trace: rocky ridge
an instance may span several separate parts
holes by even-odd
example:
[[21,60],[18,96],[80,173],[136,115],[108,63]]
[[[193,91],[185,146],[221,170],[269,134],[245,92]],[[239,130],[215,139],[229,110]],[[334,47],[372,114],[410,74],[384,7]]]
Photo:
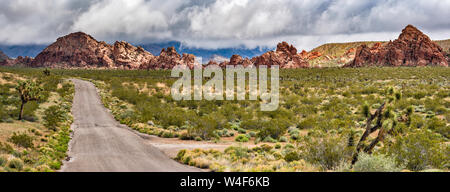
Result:
[[345,67],[355,67],[378,66],[390,66],[394,67],[403,66],[443,66],[448,67],[448,59],[443,49],[437,44],[415,27],[409,24],[401,33],[398,39],[395,40],[384,45],[378,43],[371,47],[363,45],[357,48],[355,58],[352,62],[348,63]]

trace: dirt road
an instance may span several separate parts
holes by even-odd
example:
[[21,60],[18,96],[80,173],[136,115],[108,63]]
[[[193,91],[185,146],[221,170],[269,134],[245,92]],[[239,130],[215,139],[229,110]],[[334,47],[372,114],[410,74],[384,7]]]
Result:
[[199,169],[187,166],[178,163],[168,157],[162,152],[147,142],[127,127],[119,124],[102,104],[98,95],[96,87],[90,82],[74,79],[75,89],[75,93],[73,107],[72,111],[74,116],[73,128],[74,132],[69,148],[69,154],[70,160],[64,163],[61,171],[70,172],[183,172],[202,171]]

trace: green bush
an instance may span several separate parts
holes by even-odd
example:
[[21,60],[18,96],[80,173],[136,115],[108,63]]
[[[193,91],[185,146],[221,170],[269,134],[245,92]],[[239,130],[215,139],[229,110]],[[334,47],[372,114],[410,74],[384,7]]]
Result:
[[247,158],[249,155],[249,149],[244,147],[236,147],[233,146],[226,148],[224,152],[227,154],[231,154],[230,155],[233,160],[238,160],[243,158]]
[[279,140],[281,142],[288,142],[288,139],[286,137],[282,136],[281,136]]
[[239,128],[238,129],[238,133],[243,134],[245,134],[247,131],[245,129]]
[[7,167],[12,168],[10,169],[15,169],[19,171],[21,171],[22,170],[24,165],[22,160],[18,159],[19,158],[15,158],[11,160],[10,160],[7,165]]
[[180,134],[179,137],[181,140],[194,140],[194,138],[186,132],[184,132]]
[[278,141],[274,139],[270,136],[268,136],[264,138],[263,142],[274,143],[276,143]]
[[294,151],[290,151],[292,152],[287,153],[284,158],[285,161],[289,162],[296,161],[300,160],[300,157],[298,153]]
[[304,159],[308,161],[321,167],[326,170],[332,170],[336,168],[344,162],[350,161],[352,153],[352,148],[348,147],[348,139],[342,136],[338,135],[329,135],[321,138],[305,138],[302,146],[304,153],[302,153]]
[[64,113],[59,105],[53,105],[55,106],[51,106],[44,111],[44,115],[43,118],[44,122],[44,126],[51,130],[56,131],[57,131],[59,125],[63,120],[64,122],[64,117],[63,115]]
[[282,145],[281,147],[281,144],[277,143],[274,148],[277,149],[281,149]]
[[5,155],[1,155],[0,158],[0,167],[5,166],[6,165],[8,161],[8,157]]
[[195,136],[195,141],[203,141],[203,139],[201,137],[197,136],[196,138]]
[[445,167],[449,160],[450,148],[446,145],[441,144],[441,139],[437,138],[435,134],[430,131],[426,130],[417,130],[414,132],[412,132],[405,136],[399,136],[395,137],[395,141],[392,146],[386,147],[387,153],[396,159],[398,164],[404,164],[408,170],[418,171],[426,169],[436,168],[440,169]]
[[33,137],[28,135],[24,133],[18,133],[14,132],[12,136],[7,140],[12,143],[20,147],[28,148],[32,148],[34,147],[33,140],[34,140]]
[[235,141],[240,142],[248,142],[249,140],[249,139],[246,135],[242,134],[238,135],[235,139]]
[[290,125],[289,121],[288,120],[278,119],[274,119],[270,121],[266,121],[262,122],[260,132],[256,135],[260,138],[265,138],[269,137],[272,138],[277,139],[284,134]]
[[362,107],[362,113],[364,116],[365,117],[369,117],[370,111],[370,107],[368,103],[366,101]]
[[361,172],[399,172],[403,169],[402,168],[397,166],[396,160],[394,158],[383,155],[371,155],[364,153],[360,153],[358,159],[353,168],[354,168],[354,171]]
[[186,154],[186,150],[184,149],[182,150],[181,150],[178,152],[176,157],[175,160],[179,161],[183,159],[184,155]]
[[440,118],[434,117],[429,120],[428,120],[427,124],[427,128],[436,132],[447,138],[450,138],[450,126],[447,126],[445,121],[438,119]]
[[216,131],[219,127],[219,124],[217,120],[212,116],[205,116],[198,118],[194,119],[194,121],[196,121],[194,126],[189,128],[188,130],[188,134],[190,135],[199,137],[204,140],[208,140],[214,137],[218,137],[215,133],[215,129]]

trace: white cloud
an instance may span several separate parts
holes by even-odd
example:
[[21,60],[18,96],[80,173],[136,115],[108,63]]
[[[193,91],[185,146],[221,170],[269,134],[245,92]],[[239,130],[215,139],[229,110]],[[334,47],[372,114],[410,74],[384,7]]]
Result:
[[20,44],[29,43],[49,43],[53,41],[59,36],[76,31],[85,31],[98,39],[107,41],[124,40],[136,43],[143,43],[156,41],[175,40],[185,42],[191,46],[210,48],[231,47],[244,45],[249,47],[264,46],[274,47],[278,41],[285,40],[289,41],[302,49],[310,49],[323,43],[371,40],[388,40],[396,38],[402,28],[408,24],[414,24],[435,39],[442,39],[449,38],[450,24],[450,11],[450,0],[430,0],[426,1],[418,0],[333,0],[306,0],[302,1],[294,0],[97,0],[93,1],[57,0],[0,0],[0,43]]

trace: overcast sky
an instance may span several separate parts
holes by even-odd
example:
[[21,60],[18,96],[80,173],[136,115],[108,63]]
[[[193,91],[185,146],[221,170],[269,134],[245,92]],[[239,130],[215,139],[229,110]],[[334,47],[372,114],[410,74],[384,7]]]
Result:
[[294,0],[90,0],[0,0],[0,44],[47,44],[55,41],[57,37],[65,35],[71,32],[82,31],[92,35],[98,40],[110,42],[123,40],[138,44],[173,40],[180,41],[189,46],[206,48],[235,47],[243,45],[252,48],[259,46],[273,47],[279,42],[285,40],[301,49],[308,50],[324,43],[372,40],[389,40],[397,38],[402,28],[409,24],[415,25],[435,40],[450,38],[450,0]]

